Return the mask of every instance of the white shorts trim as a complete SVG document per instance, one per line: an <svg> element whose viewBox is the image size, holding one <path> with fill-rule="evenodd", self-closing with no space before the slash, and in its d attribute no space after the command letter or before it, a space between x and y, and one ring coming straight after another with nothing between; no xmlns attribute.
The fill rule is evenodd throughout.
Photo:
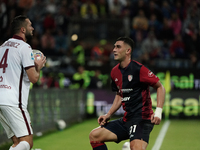
<svg viewBox="0 0 200 150"><path fill-rule="evenodd" d="M20 137L33 134L33 131L31 125L30 116L27 110L28 109L22 109L20 108L3 105L0 105L0 122L4 128L8 137L9 138L10 138L15 135L16 137Z"/></svg>

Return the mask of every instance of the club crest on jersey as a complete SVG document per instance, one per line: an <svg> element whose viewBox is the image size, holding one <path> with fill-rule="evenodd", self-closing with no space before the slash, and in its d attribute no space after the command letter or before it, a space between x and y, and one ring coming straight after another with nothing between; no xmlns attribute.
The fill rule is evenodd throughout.
<svg viewBox="0 0 200 150"><path fill-rule="evenodd" d="M133 76L132 75L128 75L128 79L130 83L131 82L133 78Z"/></svg>

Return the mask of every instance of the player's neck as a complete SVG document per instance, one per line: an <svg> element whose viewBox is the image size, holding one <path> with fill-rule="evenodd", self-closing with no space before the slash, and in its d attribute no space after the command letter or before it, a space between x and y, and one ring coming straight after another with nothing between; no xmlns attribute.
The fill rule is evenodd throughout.
<svg viewBox="0 0 200 150"><path fill-rule="evenodd" d="M26 38L25 38L24 34L19 33L14 35L21 37L23 40L24 41L26 42Z"/></svg>
<svg viewBox="0 0 200 150"><path fill-rule="evenodd" d="M120 67L122 68L126 68L129 64L131 60L132 59L126 59L121 62L120 63Z"/></svg>

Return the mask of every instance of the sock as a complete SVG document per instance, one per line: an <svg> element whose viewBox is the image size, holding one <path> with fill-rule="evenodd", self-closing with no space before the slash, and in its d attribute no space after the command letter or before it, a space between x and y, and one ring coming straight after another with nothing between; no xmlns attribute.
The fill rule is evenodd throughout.
<svg viewBox="0 0 200 150"><path fill-rule="evenodd" d="M21 141L16 147L12 147L12 145L9 150L30 150L30 146L28 142L24 141Z"/></svg>
<svg viewBox="0 0 200 150"><path fill-rule="evenodd" d="M107 147L104 142L95 141L91 141L90 143L93 149L94 150L108 150Z"/></svg>

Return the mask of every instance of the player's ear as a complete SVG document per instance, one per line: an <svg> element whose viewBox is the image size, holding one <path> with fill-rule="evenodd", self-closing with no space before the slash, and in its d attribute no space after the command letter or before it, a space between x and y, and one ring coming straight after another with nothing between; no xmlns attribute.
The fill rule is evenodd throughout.
<svg viewBox="0 0 200 150"><path fill-rule="evenodd" d="M131 49L129 47L126 52L129 53L131 53Z"/></svg>
<svg viewBox="0 0 200 150"><path fill-rule="evenodd" d="M26 29L23 27L21 27L21 32L24 33L25 33Z"/></svg>

